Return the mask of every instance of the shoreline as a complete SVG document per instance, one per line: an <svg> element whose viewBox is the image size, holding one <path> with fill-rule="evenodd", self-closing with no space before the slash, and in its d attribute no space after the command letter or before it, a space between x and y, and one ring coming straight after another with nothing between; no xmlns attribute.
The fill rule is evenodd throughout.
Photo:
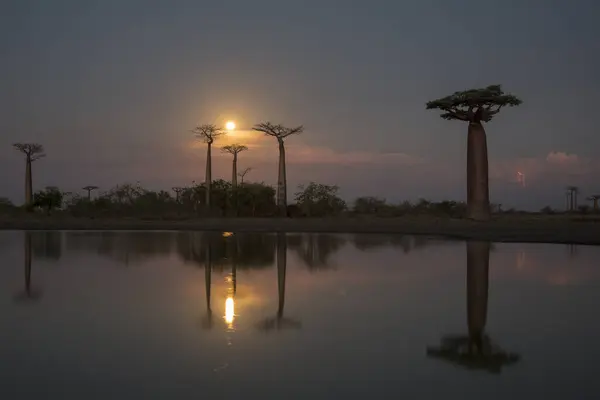
<svg viewBox="0 0 600 400"><path fill-rule="evenodd" d="M600 221L579 221L562 218L537 218L517 217L499 218L484 222L444 218L422 217L387 218L305 218L301 219L277 218L215 218L180 220L104 219L45 217L47 218L0 218L0 230L35 230L144 231L221 231L244 232L293 232L375 234L395 234L435 236L466 240L481 240L497 242L546 243L600 245Z"/></svg>

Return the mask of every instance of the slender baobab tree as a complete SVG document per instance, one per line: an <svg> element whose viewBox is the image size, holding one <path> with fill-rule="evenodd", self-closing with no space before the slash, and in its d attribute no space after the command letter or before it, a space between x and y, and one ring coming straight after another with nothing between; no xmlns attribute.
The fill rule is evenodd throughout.
<svg viewBox="0 0 600 400"><path fill-rule="evenodd" d="M566 190L567 190L567 210L569 211L573 211L577 209L577 197L579 192L579 188L575 186L568 186Z"/></svg>
<svg viewBox="0 0 600 400"><path fill-rule="evenodd" d="M243 151L248 150L247 146L239 144L233 144L222 147L222 151L233 155L232 172L232 181L231 181L233 197L233 206L237 217L238 202L237 183L237 166L238 154Z"/></svg>
<svg viewBox="0 0 600 400"><path fill-rule="evenodd" d="M598 201L600 199L600 195L592 195L587 198L588 201L592 201L593 203L593 208L594 212L598 212L599 208Z"/></svg>
<svg viewBox="0 0 600 400"><path fill-rule="evenodd" d="M246 167L242 172L238 173L238 176L241 178L240 183L241 184L245 183L244 182L245 177L252 169L252 167Z"/></svg>
<svg viewBox="0 0 600 400"><path fill-rule="evenodd" d="M207 155L205 177L206 205L209 209L211 205L211 195L212 173L212 169L211 148L214 141L225 133L225 131L212 124L205 124L197 127L192 130L196 137L204 141L207 145Z"/></svg>
<svg viewBox="0 0 600 400"><path fill-rule="evenodd" d="M448 120L456 120L468 122L467 157L467 216L472 219L479 220L489 220L490 215L488 171L488 157L486 133L482 123L491 121L500 111L504 106L518 106L522 102L516 96L504 93L500 85L492 85L485 88L475 89L460 92L426 103L426 109L437 109L442 111L441 118Z"/></svg>
<svg viewBox="0 0 600 400"><path fill-rule="evenodd" d="M173 191L176 195L176 202L179 203L181 194L184 190L184 188L180 187L173 187L172 189Z"/></svg>
<svg viewBox="0 0 600 400"><path fill-rule="evenodd" d="M87 191L87 195L88 201L91 201L91 192L98 189L98 186L97 186L89 185L91 186L86 186L81 189Z"/></svg>
<svg viewBox="0 0 600 400"><path fill-rule="evenodd" d="M262 132L268 136L276 137L279 147L279 163L278 174L277 197L277 204L281 216L287 216L287 186L286 175L285 154L284 139L292 135L301 133L304 129L302 125L292 128L285 127L279 124L275 125L269 122L256 124L253 128L253 130Z"/></svg>
<svg viewBox="0 0 600 400"><path fill-rule="evenodd" d="M44 147L40 144L34 143L16 143L12 145L15 149L25 154L26 160L25 187L25 202L26 206L31 206L33 199L32 176L32 162L46 156L44 151Z"/></svg>
<svg viewBox="0 0 600 400"><path fill-rule="evenodd" d="M238 153L248 150L247 146L239 144L233 144L222 147L222 152L229 153L233 155L232 173L232 189L235 191L237 187L237 177L238 175L237 171L237 167Z"/></svg>

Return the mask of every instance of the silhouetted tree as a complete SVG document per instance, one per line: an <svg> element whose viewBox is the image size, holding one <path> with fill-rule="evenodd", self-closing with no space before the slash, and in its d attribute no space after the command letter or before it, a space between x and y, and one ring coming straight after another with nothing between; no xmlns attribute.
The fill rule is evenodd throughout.
<svg viewBox="0 0 600 400"><path fill-rule="evenodd" d="M245 177L252 169L252 167L246 167L242 172L238 173L238 175L241 179L240 183L243 184L244 182Z"/></svg>
<svg viewBox="0 0 600 400"><path fill-rule="evenodd" d="M212 124L206 124L196 127L193 131L193 133L207 144L207 155L205 177L206 198L205 203L209 209L211 205L211 199L212 169L211 147L214 141L225 133L223 130Z"/></svg>
<svg viewBox="0 0 600 400"><path fill-rule="evenodd" d="M278 174L277 197L277 205L279 209L279 216L287 216L287 190L286 171L285 152L284 139L292 135L298 134L304 131L303 125L292 128L285 127L279 124L275 125L269 122L264 123L260 123L254 126L253 130L262 132L277 139L279 147L279 161Z"/></svg>
<svg viewBox="0 0 600 400"><path fill-rule="evenodd" d="M82 188L82 190L88 191L87 192L87 197L88 201L91 201L91 192L98 189L98 186L89 185Z"/></svg>
<svg viewBox="0 0 600 400"><path fill-rule="evenodd" d="M59 208L62 206L63 198L63 193L59 189L55 187L50 186L43 190L37 191L34 195L34 205L38 207L45 208L49 215L53 209Z"/></svg>
<svg viewBox="0 0 600 400"><path fill-rule="evenodd" d="M593 210L594 212L598 212L599 208L598 203L599 198L600 200L600 195L593 195L588 197L588 201L592 201L593 203Z"/></svg>
<svg viewBox="0 0 600 400"><path fill-rule="evenodd" d="M248 150L248 147L240 144L231 144L233 145L224 146L222 149L223 153L224 151L233 155L232 170L232 179L231 181L232 197L234 208L237 213L237 175L238 177L237 168L238 154L243 151Z"/></svg>
<svg viewBox="0 0 600 400"><path fill-rule="evenodd" d="M346 210L346 203L337 195L339 188L336 186L325 185L312 182L307 186L301 185L298 186L299 191L295 195L295 200L298 206L302 211L304 215L311 217L319 217L339 214Z"/></svg>
<svg viewBox="0 0 600 400"><path fill-rule="evenodd" d="M33 143L14 143L13 147L24 154L25 154L26 165L25 180L25 202L26 206L31 206L33 201L32 169L32 163L37 160L47 155L44 152L44 148L41 144Z"/></svg>
<svg viewBox="0 0 600 400"><path fill-rule="evenodd" d="M579 192L579 188L576 186L569 186L566 188L567 194L566 192L567 198L567 210L570 211L575 211L577 208L577 197Z"/></svg>
<svg viewBox="0 0 600 400"><path fill-rule="evenodd" d="M522 101L513 95L504 93L499 85L492 85L485 88L475 89L460 92L426 103L426 109L437 109L442 111L441 118L448 120L458 120L468 122L467 177L467 203L468 209L467 214L468 218L479 220L489 220L490 214L488 172L488 157L486 135L483 125L484 122L490 122L500 111L504 106L518 106Z"/></svg>

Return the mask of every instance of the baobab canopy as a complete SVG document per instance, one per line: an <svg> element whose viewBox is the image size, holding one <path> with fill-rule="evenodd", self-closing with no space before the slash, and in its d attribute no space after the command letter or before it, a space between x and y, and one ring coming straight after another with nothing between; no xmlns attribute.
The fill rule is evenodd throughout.
<svg viewBox="0 0 600 400"><path fill-rule="evenodd" d="M438 109L444 112L440 115L443 119L450 120L458 120L478 123L491 121L494 116L499 113L502 108L506 106L512 107L520 105L522 101L514 95L506 93L502 90L501 85L491 85L485 88L474 89L456 92L451 95L426 103L426 109Z"/></svg>

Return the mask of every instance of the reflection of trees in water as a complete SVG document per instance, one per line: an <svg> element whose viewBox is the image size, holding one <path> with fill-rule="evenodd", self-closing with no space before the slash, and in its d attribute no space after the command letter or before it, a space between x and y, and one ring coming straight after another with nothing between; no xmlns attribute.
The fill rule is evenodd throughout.
<svg viewBox="0 0 600 400"><path fill-rule="evenodd" d="M301 233L288 235L287 240L290 248L295 252L306 267L310 270L324 269L331 266L331 257L346 243L346 239L342 236L330 234Z"/></svg>
<svg viewBox="0 0 600 400"><path fill-rule="evenodd" d="M66 232L66 249L70 251L80 251L89 252L104 256L107 256L117 261L127 264L132 263L159 256L167 256L171 254L173 250L173 232L146 232L142 231L126 232L105 231L103 232Z"/></svg>
<svg viewBox="0 0 600 400"><path fill-rule="evenodd" d="M222 270L229 267L235 259L237 269L258 269L271 267L275 262L277 234L243 232L227 235L220 231L208 232L139 232L66 232L66 248L70 251L86 251L105 256L126 264L159 256L168 256L175 253L184 261L204 267L206 261L207 245L210 244L210 262L213 269ZM321 269L330 266L331 256L342 248L346 241L341 235L304 233L302 234L288 234L289 247L297 254L304 265L310 269Z"/></svg>
<svg viewBox="0 0 600 400"><path fill-rule="evenodd" d="M297 329L301 328L301 322L284 316L286 279L288 236L284 233L278 233L276 237L277 239L277 246L276 250L277 254L277 273L278 295L278 308L276 316L265 319L258 324L258 328L265 332L269 332L273 330L292 329Z"/></svg>
<svg viewBox="0 0 600 400"><path fill-rule="evenodd" d="M461 242L461 240L439 237L435 237L424 235L381 234L354 234L351 241L358 250L365 251L374 250L383 247L401 248L403 252L407 254L412 251L421 249L432 246L455 245ZM491 251L495 250L494 244L490 244Z"/></svg>
<svg viewBox="0 0 600 400"><path fill-rule="evenodd" d="M468 335L449 335L442 338L442 344L438 347L427 347L427 356L444 360L467 369L482 369L492 373L500 373L503 366L513 364L519 361L520 356L503 350L491 341L490 337L484 332L487 319L488 295L490 242L467 241L467 305Z"/></svg>
<svg viewBox="0 0 600 400"><path fill-rule="evenodd" d="M24 233L24 290L18 293L15 297L15 301L22 303L29 303L38 300L41 296L41 292L32 287L32 250L33 234L29 230Z"/></svg>
<svg viewBox="0 0 600 400"><path fill-rule="evenodd" d="M230 266L234 260L238 269L257 269L269 267L274 264L276 236L272 234L254 233L238 233L228 236L218 232L197 232L191 233L179 232L177 236L177 253L182 260L204 266L206 262L208 249L210 248L210 263L213 269L223 270L224 266Z"/></svg>
<svg viewBox="0 0 600 400"><path fill-rule="evenodd" d="M59 260L62 255L63 232L59 231L30 231L32 252L33 257L42 259Z"/></svg>

